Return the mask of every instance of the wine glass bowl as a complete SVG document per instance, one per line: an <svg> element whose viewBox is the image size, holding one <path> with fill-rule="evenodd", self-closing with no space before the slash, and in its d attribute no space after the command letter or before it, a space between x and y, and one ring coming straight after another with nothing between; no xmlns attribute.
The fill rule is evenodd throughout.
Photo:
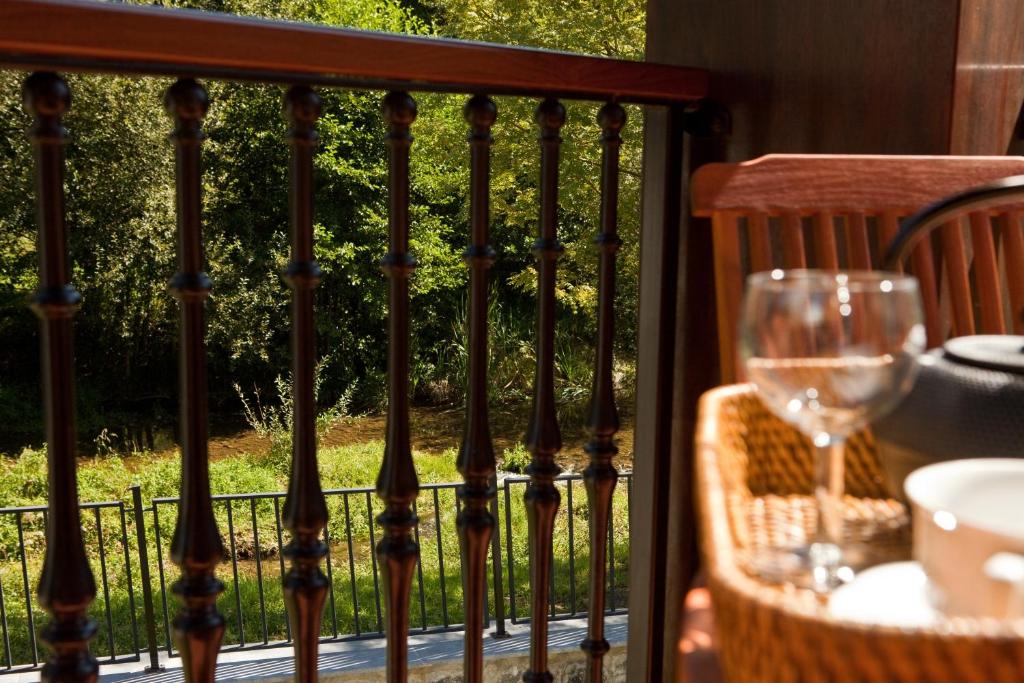
<svg viewBox="0 0 1024 683"><path fill-rule="evenodd" d="M779 579L825 591L853 576L841 549L842 519L843 443L848 436L893 408L910 389L916 373L916 358L926 345L917 280L912 277L894 273L863 271L837 272L806 270L774 270L749 276L742 318L741 351L748 376L768 409L809 437L818 449L815 471L815 490L818 524L813 542L753 559L754 571Z"/></svg>

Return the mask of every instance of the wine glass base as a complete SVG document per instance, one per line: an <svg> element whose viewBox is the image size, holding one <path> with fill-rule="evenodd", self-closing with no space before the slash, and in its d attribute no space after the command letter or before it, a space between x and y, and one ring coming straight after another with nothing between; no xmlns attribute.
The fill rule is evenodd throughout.
<svg viewBox="0 0 1024 683"><path fill-rule="evenodd" d="M850 560L839 546L827 543L813 543L808 545L789 548L761 549L748 558L747 565L748 570L763 580L774 583L788 584L822 593L828 593L853 579L855 575L855 570Z"/></svg>

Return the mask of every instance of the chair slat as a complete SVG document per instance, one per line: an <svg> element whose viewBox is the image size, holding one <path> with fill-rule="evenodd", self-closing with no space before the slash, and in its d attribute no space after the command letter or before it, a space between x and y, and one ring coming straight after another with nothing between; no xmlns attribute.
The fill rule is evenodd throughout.
<svg viewBox="0 0 1024 683"><path fill-rule="evenodd" d="M530 485L524 496L529 529L531 632L529 668L523 679L538 681L553 680L548 668L548 603L553 594L551 583L553 527L560 502L560 494L553 480L562 470L554 460L562 445L554 397L555 280L557 260L562 248L557 239L557 215L560 130L565 121L565 109L557 100L548 98L537 107L536 120L540 130L541 157L539 234L534 249L538 262L538 309L536 370L533 407L525 443L532 456Z"/></svg>
<svg viewBox="0 0 1024 683"><path fill-rule="evenodd" d="M860 212L855 212L847 215L845 229L847 249L851 268L859 270L870 270L872 266L871 262L870 245L865 214Z"/></svg>
<svg viewBox="0 0 1024 683"><path fill-rule="evenodd" d="M64 188L65 158L63 149L68 136L61 119L70 106L70 91L66 82L54 73L38 72L25 79L23 93L25 108L36 119L28 135L35 150L39 260L39 285L30 305L40 321L41 360L49 489L45 557L38 587L39 604L51 615L50 623L42 630L42 639L50 645L51 653L43 671L43 680L91 683L97 679L98 663L87 646L96 629L96 622L88 616L88 609L96 595L96 585L84 547L77 497L73 338L72 318L82 298L69 281L71 271L67 243ZM21 550L26 608L29 624L33 623L21 514L16 517ZM36 659L34 628L30 632L34 663ZM12 658L7 645L8 661Z"/></svg>
<svg viewBox="0 0 1024 683"><path fill-rule="evenodd" d="M975 333L975 328L965 246L960 221L954 221L944 225L939 229L943 261L949 290L953 321L953 336L971 335Z"/></svg>
<svg viewBox="0 0 1024 683"><path fill-rule="evenodd" d="M1000 215L998 219L1000 228L1002 246L1004 251L1006 267L1006 273L1010 304L1010 326L1015 334L1024 334L1024 236L1021 225L1021 214L1017 212L1009 212Z"/></svg>
<svg viewBox="0 0 1024 683"><path fill-rule="evenodd" d="M813 220L813 230L815 249L815 254L818 268L828 270L838 270L839 266L837 247L835 237L835 225L833 213L827 212L817 212Z"/></svg>
<svg viewBox="0 0 1024 683"><path fill-rule="evenodd" d="M799 214L786 212L781 216L781 238L783 254L783 267L789 269L806 267L806 254L804 246L802 223Z"/></svg>
<svg viewBox="0 0 1024 683"><path fill-rule="evenodd" d="M1005 334L1005 328L1002 317L1003 308L998 267L993 234L993 227L988 214L983 212L972 212L969 217L973 254L974 276L980 313L980 322L981 332L985 334Z"/></svg>
<svg viewBox="0 0 1024 683"><path fill-rule="evenodd" d="M736 338L744 281L737 216L731 213L716 213L712 215L713 249L718 331L720 346L723 351L720 360L721 383L731 383L739 380L743 372L737 365L737 359L734 352L737 347Z"/></svg>
<svg viewBox="0 0 1024 683"><path fill-rule="evenodd" d="M767 214L758 212L748 215L747 226L751 273L772 270L774 266L769 222Z"/></svg>
<svg viewBox="0 0 1024 683"><path fill-rule="evenodd" d="M489 429L488 406L488 273L494 259L494 252L489 243L489 201L491 128L497 116L497 108L493 100L483 95L475 95L467 103L463 111L470 128L470 243L466 253L466 261L470 269L469 318L469 372L466 397L467 423L456 464L466 483L456 493L463 506L457 521L463 566L462 571L465 621L463 680L469 683L480 683L483 679L483 635L486 604L487 550L496 521L489 508L496 493L490 482L497 468Z"/></svg>
<svg viewBox="0 0 1024 683"><path fill-rule="evenodd" d="M880 245L881 245L879 257L884 258L888 248L894 241L899 231L899 217L897 213L893 211L884 211L878 217ZM897 266L897 272L903 272L903 265L902 263Z"/></svg>
<svg viewBox="0 0 1024 683"><path fill-rule="evenodd" d="M925 319L927 342L929 348L940 346L945 340L945 333L943 329L940 309L938 280L935 269L934 255L930 237L920 241L911 254L911 265L913 275L918 279L919 283Z"/></svg>

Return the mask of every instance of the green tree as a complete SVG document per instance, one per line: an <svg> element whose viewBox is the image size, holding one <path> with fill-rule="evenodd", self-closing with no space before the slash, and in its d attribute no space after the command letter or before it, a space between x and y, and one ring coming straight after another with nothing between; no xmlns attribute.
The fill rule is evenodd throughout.
<svg viewBox="0 0 1024 683"><path fill-rule="evenodd" d="M85 301L76 322L76 351L84 431L118 426L136 419L172 421L175 406L177 309L165 286L175 269L173 154L166 138L171 126L160 101L169 79L71 75L74 103L65 123L73 135L68 150L68 211L75 282ZM279 86L209 81L212 106L204 127L209 137L204 149L205 247L214 288L208 310L211 404L220 413L239 410L232 383L270 392L275 377L288 371L289 295L279 275L288 259L287 149ZM327 359L322 397L329 402L355 388L356 408L376 408L383 397L386 341L386 288L376 264L386 249L386 152L379 92L323 89L324 107L316 162L317 258L326 274L317 294L319 356ZM419 396L457 401L466 354L461 342L467 272L460 259L468 236L468 149L461 111L465 96L420 94L412 167L412 248L420 264L413 281L414 379ZM643 44L643 14L641 2L473 0L402 2L394 0L179 0L172 5L411 34L440 35L640 58ZM20 106L21 72L0 72L0 299L0 421L38 433L36 324L24 301L35 286L35 236L30 149L24 134L30 123ZM536 231L538 149L532 99L501 97L494 134L492 195L493 243L501 256L494 272L495 331L495 364L510 363L508 397L528 392L535 278L530 247ZM594 319L597 211L600 154L595 103L567 102L560 190L560 235L567 248L559 274L560 346L577 360L563 363L565 381L586 384L585 372L568 368L588 366ZM631 109L622 158L621 230L626 244L620 256L620 353L628 359L633 352L639 188L640 112Z"/></svg>

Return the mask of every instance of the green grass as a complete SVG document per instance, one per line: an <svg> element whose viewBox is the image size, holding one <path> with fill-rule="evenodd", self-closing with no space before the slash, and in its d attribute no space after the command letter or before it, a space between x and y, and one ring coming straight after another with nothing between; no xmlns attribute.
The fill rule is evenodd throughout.
<svg viewBox="0 0 1024 683"><path fill-rule="evenodd" d="M272 641L286 637L286 620L281 585L281 561L273 500L219 502L214 509L225 547L239 558L235 567L227 560L217 570L226 587L217 605L227 620L225 646L264 641L263 613L266 617L266 638ZM376 632L379 623L374 587L373 541L379 540L380 528L370 522L383 508L375 495L349 493L347 520L344 494L328 494L330 553L333 594L324 609L323 636ZM462 623L464 617L456 525L456 496L453 488L423 491L416 504L420 520L421 563L414 579L410 614L412 629ZM113 456L79 460L79 484L81 501L124 501L129 564L134 586L134 615L145 648L139 560L130 486L139 483L147 510L153 498L176 496L180 477L178 457L146 454L125 459ZM82 527L97 583L97 598L90 611L101 627L92 647L98 658L135 651L120 508L112 507L95 512L83 510ZM568 515L568 484L561 482L562 502L556 524L554 551L556 611L562 612L586 610L589 551L587 498L581 481L572 482L573 516ZM32 662L22 564L14 515L0 515L0 578L10 646L0 645L0 665ZM211 462L210 475L213 494L284 491L287 483L287 461L272 455L243 455ZM323 449L318 460L325 490L373 485L384 443L371 441L361 444ZM45 505L45 455L29 450L4 461L0 489L8 506ZM179 573L167 558L174 523L175 505L159 504L159 545L152 511L145 518L159 644L165 648L166 630L159 575L161 563L168 589ZM525 619L529 612L527 521L522 499L525 483L510 483L512 549L516 615ZM22 514L29 590L37 634L47 618L35 603L35 590L46 544L42 512ZM625 485L621 481L614 500L615 579L616 605L624 606L628 573L628 532ZM455 482L461 479L455 468L455 450L414 453L421 484ZM506 615L511 611L504 495L499 489L499 526ZM169 618L178 610L176 597L166 596ZM573 560L570 572L569 526L573 529ZM108 611L115 638L111 645L107 636ZM489 611L493 613L493 587L489 587ZM261 575L264 599L261 610L259 580Z"/></svg>

